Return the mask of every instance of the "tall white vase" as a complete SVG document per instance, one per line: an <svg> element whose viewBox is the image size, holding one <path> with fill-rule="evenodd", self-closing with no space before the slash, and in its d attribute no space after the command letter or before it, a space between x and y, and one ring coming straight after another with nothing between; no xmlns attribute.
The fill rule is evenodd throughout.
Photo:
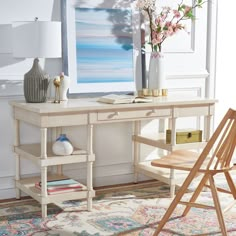
<svg viewBox="0 0 236 236"><path fill-rule="evenodd" d="M159 52L152 52L151 54L149 66L149 71L148 84L148 88L152 90L155 89L161 90L162 89L166 89L166 85L165 80L166 80L165 67L165 59L163 54Z"/></svg>

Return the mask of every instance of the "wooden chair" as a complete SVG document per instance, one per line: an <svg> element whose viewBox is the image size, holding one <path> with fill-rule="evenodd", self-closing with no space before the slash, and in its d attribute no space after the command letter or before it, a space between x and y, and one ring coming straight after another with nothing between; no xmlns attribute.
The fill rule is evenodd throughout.
<svg viewBox="0 0 236 236"><path fill-rule="evenodd" d="M172 214L178 204L186 205L184 210L182 216L186 216L191 207L198 207L208 209L215 209L217 214L218 221L220 226L221 232L223 236L227 235L227 232L223 216L223 212L220 205L220 202L217 191L221 191L227 193L232 194L235 204L236 194L236 189L232 178L230 172L233 168L231 161L234 151L236 143L236 111L229 109L205 147L200 154L192 151L182 150L174 151L160 159L152 161L152 165L164 168L183 170L190 171L182 186L177 193L158 226L154 234L154 236L158 235ZM211 192L214 204L213 206L209 206L195 202L203 189L203 187L208 187ZM189 186L195 177L200 174L202 174L202 178L193 193L189 201L185 202L181 201L183 196L187 191ZM216 187L214 180L215 175L220 173L222 173L225 178L229 188L225 189ZM233 204L227 208L227 210L231 208Z"/></svg>

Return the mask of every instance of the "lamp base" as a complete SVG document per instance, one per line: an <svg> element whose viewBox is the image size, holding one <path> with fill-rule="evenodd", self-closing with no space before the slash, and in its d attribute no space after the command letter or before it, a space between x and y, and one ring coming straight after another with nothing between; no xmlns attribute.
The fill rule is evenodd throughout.
<svg viewBox="0 0 236 236"><path fill-rule="evenodd" d="M27 72L24 76L24 94L26 102L31 103L42 103L46 102L47 98L47 92L49 81L49 77L42 69L39 64L39 59L35 57L33 64L33 65L29 72Z"/></svg>

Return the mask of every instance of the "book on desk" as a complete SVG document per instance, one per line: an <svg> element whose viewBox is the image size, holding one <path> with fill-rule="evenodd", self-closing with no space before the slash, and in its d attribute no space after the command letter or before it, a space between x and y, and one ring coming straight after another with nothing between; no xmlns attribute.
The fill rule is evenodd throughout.
<svg viewBox="0 0 236 236"><path fill-rule="evenodd" d="M129 95L108 94L109 95L105 95L98 98L97 101L99 102L111 104L122 104L139 103L149 103L153 101L152 98L145 97L141 97Z"/></svg>

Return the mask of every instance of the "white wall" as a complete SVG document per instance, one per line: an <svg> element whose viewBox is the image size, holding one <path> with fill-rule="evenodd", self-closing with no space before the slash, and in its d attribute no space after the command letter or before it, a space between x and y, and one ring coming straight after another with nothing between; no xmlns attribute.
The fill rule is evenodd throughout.
<svg viewBox="0 0 236 236"><path fill-rule="evenodd" d="M207 26L207 3L204 8L197 12L197 20L191 27L191 33L192 34L170 39L165 49L167 61L167 85L172 93L181 93L205 96L212 88L208 88L209 70L207 52L207 41L209 34ZM0 199L14 197L14 155L12 151L13 135L13 122L11 116L11 111L8 102L13 99L23 99L22 81L24 73L30 69L32 65L32 59L22 60L14 59L11 54L0 53L0 105L1 109L0 122L1 137L0 142L1 149L0 182ZM128 122L121 124L111 124L95 127L95 141L94 148L96 155L96 161L94 165L94 182L95 186L102 185L107 185L132 181L133 166L132 165L132 148L130 136L132 132L132 124ZM60 0L9 0L0 2L0 24L9 24L13 21L32 21L36 15L41 20L60 20ZM76 129L67 129L66 132L73 143L81 146L85 145L86 139L86 130L83 126ZM62 63L60 59L52 59L39 62L43 68L52 76L59 74L62 70ZM23 142L39 141L39 130L23 123L21 138ZM75 178L80 178L83 182L86 176L84 165L69 165L64 168L66 173ZM39 173L38 167L28 162L22 161L22 174L26 176L33 175ZM151 124L148 128L153 129ZM181 38L184 37L184 44ZM213 82L210 86L214 86Z"/></svg>
<svg viewBox="0 0 236 236"><path fill-rule="evenodd" d="M230 16L234 16L234 10L236 7L236 2L234 1L230 2L230 7L222 1L218 1L218 9L217 42L217 55L216 78L216 98L219 100L216 111L217 113L216 120L217 124L230 106L231 108L236 109L236 65L235 61L236 43L236 36L234 32L234 28L232 26Z"/></svg>

